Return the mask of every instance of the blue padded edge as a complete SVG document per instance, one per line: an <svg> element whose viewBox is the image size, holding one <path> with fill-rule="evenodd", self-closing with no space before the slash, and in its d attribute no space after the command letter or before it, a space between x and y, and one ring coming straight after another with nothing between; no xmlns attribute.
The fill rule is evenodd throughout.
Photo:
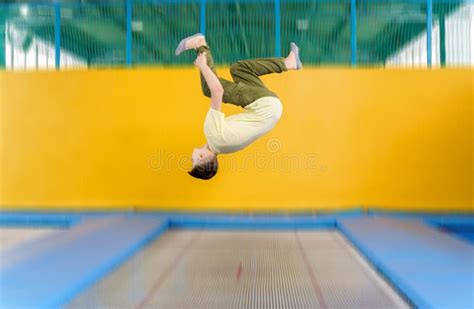
<svg viewBox="0 0 474 309"><path fill-rule="evenodd" d="M422 213L396 212L369 209L368 214L371 216L378 216L376 215L392 218L396 218L406 220L411 220L420 221L425 223L448 234L453 237L469 243L474 244L474 213L471 211L452 213L432 213L428 214Z"/></svg>
<svg viewBox="0 0 474 309"><path fill-rule="evenodd" d="M400 211L384 210L372 207L367 209L367 215L391 217L402 218L430 219L449 220L470 220L474 219L474 210L468 211L468 210L461 212L431 212L427 213L421 212Z"/></svg>
<svg viewBox="0 0 474 309"><path fill-rule="evenodd" d="M408 282L404 283L407 279L407 269L396 267L397 262L413 260L418 256L424 255L427 259L433 252L429 246L425 250L422 246L413 249L413 239L407 238L412 244L407 246L408 250L404 250L403 246L400 248L400 242L392 246L388 239L387 244L383 245L383 251L375 251L377 248L368 244L366 239L362 236L357 236L353 230L342 221L337 221L337 226L343 235L348 238L359 251L393 286L404 297L416 307L425 308L439 308L446 307L446 303L436 303L436 301L444 302L441 296L437 301L428 295L430 293L436 293L435 290L423 295L413 289L426 290L426 284L432 285L437 282L449 283L464 282L467 277L459 278L456 275L450 274L444 269L440 269L441 273L435 273L427 277L409 277ZM467 244L462 245L458 240L446 236L442 236L438 231L431 229L433 236L428 240L432 243L437 242L448 244L447 248L452 248L454 243L465 248L469 248ZM456 257L446 261L446 266L450 266L454 268L463 266L451 264L457 262L460 255L456 255ZM396 240L400 240L400 237L413 237L408 233L401 229L401 234L396 235ZM443 291L442 295L457 294L455 287L448 291ZM407 222L414 221L405 219L392 219L401 222ZM423 227L423 220L416 220L415 224L419 224ZM425 225L424 231L429 233L430 227ZM377 239L377 235L375 235L376 241L380 245L381 239ZM459 304L450 307L460 308ZM443 251L449 254L454 253L451 251ZM367 220L369 217L356 219ZM470 307L466 303L461 306ZM423 271L423 266L417 269ZM346 220L350 224L352 220ZM365 222L366 226L371 222ZM434 255L433 258L440 258ZM423 284L424 288L418 285ZM463 271L460 267L459 271Z"/></svg>
<svg viewBox="0 0 474 309"><path fill-rule="evenodd" d="M449 217L444 216L440 217L433 217L425 218L424 221L425 222L436 227L448 227L452 229L461 230L465 230L474 231L474 216L451 216Z"/></svg>
<svg viewBox="0 0 474 309"><path fill-rule="evenodd" d="M447 233L452 236L469 243L474 245L474 217L470 218L443 218L441 219L433 218L425 220L425 223L430 225L442 231Z"/></svg>
<svg viewBox="0 0 474 309"><path fill-rule="evenodd" d="M78 285L75 289L64 295L58 305L61 307L67 304L84 291L93 285L115 269L117 268L129 258L137 253L151 242L160 236L168 230L169 226L166 218L161 225L151 233L147 235L137 243L133 244L125 251L121 254L114 257L105 265L101 268L98 268L94 274L87 278L84 278L82 284Z"/></svg>
<svg viewBox="0 0 474 309"><path fill-rule="evenodd" d="M65 243L60 241L54 247L55 235L51 237L49 243L54 242L52 247L47 246L45 250L41 251L41 243L36 243L39 248L34 256L28 256L30 246L16 247L12 257L20 256L19 262L14 260L13 264L0 271L0 286L2 297L0 297L0 307L16 308L20 307L43 308L57 308L65 305L86 289L102 278L144 247L149 243L168 229L168 220L164 218L141 218L137 215L131 222L136 225L145 227L128 240L120 238L120 226L127 225L128 216L120 216L115 222L112 215L106 219L83 220L86 222L99 222L99 228L93 229L90 233L82 234L83 230L79 229L79 235L73 239L72 247L70 241ZM87 270L89 274L78 274L68 277L68 269L61 269L62 264L72 258L79 258L83 252L89 250L99 250L103 256L96 260L88 260ZM109 248L101 246L101 233L107 230L110 238L112 231L117 232L117 241ZM42 300L32 295L25 296L25 292L29 294L34 291L42 291L45 283L50 293L41 293ZM57 284L62 286L52 290L63 291L56 293L51 293L51 287ZM58 280L62 274L66 274L66 278L74 278L73 282L69 279ZM76 236L75 229L64 232ZM49 281L48 278L53 274L56 279ZM28 257L21 259L21 251ZM88 248L84 248L84 240L87 244ZM108 253L108 250L113 250L114 254ZM42 271L38 273L38 267L41 267ZM45 275L50 275L46 278L41 278ZM106 225L100 225L102 221ZM30 289L27 285L32 285Z"/></svg>
<svg viewBox="0 0 474 309"><path fill-rule="evenodd" d="M31 213L27 214L19 213L0 213L0 227L37 227L60 228L69 228L81 222L81 217L76 215L66 214L67 215L49 214L37 214Z"/></svg>
<svg viewBox="0 0 474 309"><path fill-rule="evenodd" d="M233 216L169 216L169 222L170 228L195 229L193 228L206 229L228 229L235 230L250 229L275 230L329 228L335 228L335 224L336 220L335 216L288 216L284 217L266 216L251 217Z"/></svg>
<svg viewBox="0 0 474 309"><path fill-rule="evenodd" d="M358 251L359 253L363 255L368 262L376 269L379 274L381 274L400 295L413 306L424 308L428 307L421 298L415 293L398 281L395 274L386 269L379 259L375 255L368 247L364 245L362 240L359 239L342 223L337 220L336 225L337 229L347 238Z"/></svg>

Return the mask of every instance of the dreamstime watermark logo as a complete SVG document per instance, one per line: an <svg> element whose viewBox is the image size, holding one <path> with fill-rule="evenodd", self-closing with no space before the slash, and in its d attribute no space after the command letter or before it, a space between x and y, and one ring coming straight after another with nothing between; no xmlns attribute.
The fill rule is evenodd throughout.
<svg viewBox="0 0 474 309"><path fill-rule="evenodd" d="M280 140L276 138L271 138L267 143L267 150L271 153L275 153L279 151L280 151L281 147L281 142Z"/></svg>
<svg viewBox="0 0 474 309"><path fill-rule="evenodd" d="M324 163L320 162L318 154L312 153L291 153L285 152L282 141L277 138L270 138L266 144L266 151L247 151L243 154L225 155L219 157L219 169L232 172L244 172L248 170L255 170L259 172L267 171L271 172L294 173L301 173L305 172L316 173L325 173L328 168ZM190 170L192 166L191 153L181 154L173 154L163 149L159 149L147 159L148 168L155 172L169 172L176 169L184 172Z"/></svg>

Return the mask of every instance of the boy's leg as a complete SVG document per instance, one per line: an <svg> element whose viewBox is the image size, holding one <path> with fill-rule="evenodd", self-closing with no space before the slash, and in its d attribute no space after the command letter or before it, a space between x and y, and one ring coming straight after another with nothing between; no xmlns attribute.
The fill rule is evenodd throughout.
<svg viewBox="0 0 474 309"><path fill-rule="evenodd" d="M267 88L261 80L259 76L272 73L280 73L288 70L284 62L284 58L261 58L259 59L254 59L238 61L231 66L230 70L233 80L237 83L241 82L247 85L261 87L266 89Z"/></svg>
<svg viewBox="0 0 474 309"><path fill-rule="evenodd" d="M210 48L207 46L202 46L196 49L197 54L205 52L206 54L207 63L210 68L218 78L220 82L224 89L223 102L232 104L240 106L244 106L247 105L239 101L235 95L236 85L235 83L222 78L218 77L214 67L214 63L211 52ZM203 94L208 97L211 97L211 93L209 88L202 73L200 73L201 86Z"/></svg>

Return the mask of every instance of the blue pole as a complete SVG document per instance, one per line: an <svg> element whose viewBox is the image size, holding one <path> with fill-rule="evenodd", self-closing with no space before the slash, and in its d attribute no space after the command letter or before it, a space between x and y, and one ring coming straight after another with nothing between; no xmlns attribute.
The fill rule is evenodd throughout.
<svg viewBox="0 0 474 309"><path fill-rule="evenodd" d="M204 35L205 35L206 29L206 0L201 0L200 5L200 33Z"/></svg>
<svg viewBox="0 0 474 309"><path fill-rule="evenodd" d="M274 4L275 10L275 57L281 57L281 21L280 4L280 0L275 0Z"/></svg>
<svg viewBox="0 0 474 309"><path fill-rule="evenodd" d="M351 21L350 25L351 37L351 62L352 66L356 66L357 62L357 23L356 4L356 0L351 0Z"/></svg>
<svg viewBox="0 0 474 309"><path fill-rule="evenodd" d="M442 67L445 67L446 63L446 45L445 16L444 12L441 12L439 18L440 39L440 63Z"/></svg>
<svg viewBox="0 0 474 309"><path fill-rule="evenodd" d="M60 70L60 60L61 32L61 7L59 2L58 2L54 4L55 20L55 66L56 70Z"/></svg>
<svg viewBox="0 0 474 309"><path fill-rule="evenodd" d="M432 67L432 0L427 0L427 18L426 22L427 32L427 63L428 67Z"/></svg>
<svg viewBox="0 0 474 309"><path fill-rule="evenodd" d="M131 66L132 64L132 0L126 0L126 62L127 66Z"/></svg>

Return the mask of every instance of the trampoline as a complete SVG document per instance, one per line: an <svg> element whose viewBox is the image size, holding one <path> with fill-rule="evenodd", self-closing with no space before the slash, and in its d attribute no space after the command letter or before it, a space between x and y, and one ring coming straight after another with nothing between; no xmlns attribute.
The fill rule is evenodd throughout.
<svg viewBox="0 0 474 309"><path fill-rule="evenodd" d="M104 308L254 308L404 308L409 307L368 264L363 260L340 234L334 231L299 231L283 232L184 230L171 230L101 281L79 296L67 308L99 307Z"/></svg>
<svg viewBox="0 0 474 309"><path fill-rule="evenodd" d="M452 307L465 308L473 306L472 282L474 246L469 242L440 230L439 224L473 227L473 216L404 216L370 213L347 212L334 214L282 215L267 216L175 214L116 214L88 215L0 214L1 223L9 221L25 228L26 222L41 223L42 228L61 225L62 229L13 245L9 249L0 251L0 308L272 308L389 308L426 307L441 308Z"/></svg>

